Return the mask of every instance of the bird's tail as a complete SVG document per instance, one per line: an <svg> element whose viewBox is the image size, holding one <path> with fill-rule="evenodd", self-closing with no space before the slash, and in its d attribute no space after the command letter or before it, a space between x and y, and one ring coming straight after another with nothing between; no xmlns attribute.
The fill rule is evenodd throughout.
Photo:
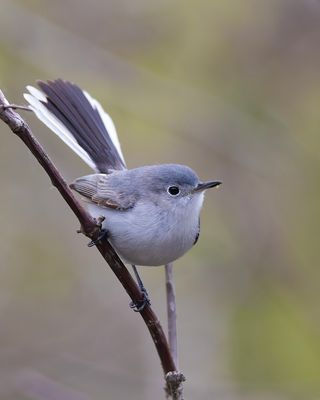
<svg viewBox="0 0 320 400"><path fill-rule="evenodd" d="M57 135L77 154L92 168L98 172L106 173L110 170L126 168L124 159L116 131L112 120L109 115L105 112L99 102L91 97L88 93L82 90L76 85L70 82L59 79L45 82L37 81L41 91L31 86L26 86L29 92L23 95L38 118Z"/></svg>

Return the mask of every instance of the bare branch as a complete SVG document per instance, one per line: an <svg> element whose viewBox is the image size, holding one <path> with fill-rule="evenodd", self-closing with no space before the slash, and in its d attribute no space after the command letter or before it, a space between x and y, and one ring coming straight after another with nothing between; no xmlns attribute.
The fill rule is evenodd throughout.
<svg viewBox="0 0 320 400"><path fill-rule="evenodd" d="M29 106L25 106L13 104L9 104L7 105L1 105L0 107L2 110L11 109L17 110L18 109L28 111L32 111L30 107Z"/></svg>
<svg viewBox="0 0 320 400"><path fill-rule="evenodd" d="M53 185L58 189L60 193L80 222L82 232L90 238L95 239L99 236L100 228L99 224L90 215L72 193L67 184L38 141L33 135L29 127L19 114L13 111L8 102L0 90L0 117L10 128L26 145L50 177ZM160 359L165 376L170 372L176 374L176 367L167 342L165 335L158 318L150 306L146 306L140 313L144 321L148 328ZM107 240L103 239L96 246L99 251L117 277L120 282L134 303L137 303L142 300L142 294L131 275ZM169 389L169 393L172 397L170 390L171 386L168 385Z"/></svg>

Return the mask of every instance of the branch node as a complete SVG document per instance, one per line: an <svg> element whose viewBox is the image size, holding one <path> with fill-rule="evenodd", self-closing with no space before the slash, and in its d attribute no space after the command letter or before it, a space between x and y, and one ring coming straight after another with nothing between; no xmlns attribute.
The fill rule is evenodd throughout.
<svg viewBox="0 0 320 400"><path fill-rule="evenodd" d="M90 238L90 239L94 239L98 238L101 234L102 227L102 223L105 219L105 217L103 216L101 216L96 219L94 219L94 225L91 224L86 226L81 225L79 229L75 232L80 233Z"/></svg>
<svg viewBox="0 0 320 400"><path fill-rule="evenodd" d="M99 216L96 220L97 225L101 228L102 227L102 223L105 219L105 217L103 216Z"/></svg>
<svg viewBox="0 0 320 400"><path fill-rule="evenodd" d="M26 125L23 120L17 118L14 122L15 122L15 126L12 127L12 131L17 135L21 134L22 135L23 135L22 131L25 127L26 129Z"/></svg>
<svg viewBox="0 0 320 400"><path fill-rule="evenodd" d="M186 379L182 372L176 371L170 371L165 375L166 383L165 390L167 399L168 398L172 397L172 400L183 400L183 388L182 383L186 381Z"/></svg>

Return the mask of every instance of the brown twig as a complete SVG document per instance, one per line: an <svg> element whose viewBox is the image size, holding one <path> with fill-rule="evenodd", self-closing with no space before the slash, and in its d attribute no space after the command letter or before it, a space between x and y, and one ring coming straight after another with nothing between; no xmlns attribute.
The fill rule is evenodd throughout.
<svg viewBox="0 0 320 400"><path fill-rule="evenodd" d="M80 223L82 232L89 237L95 239L99 236L100 228L99 224L89 214L72 193L67 184L38 141L33 135L29 127L19 114L12 110L13 106L8 103L0 89L0 117L10 128L25 144L33 154L49 176L53 184L58 190L78 219ZM159 356L166 379L168 392L173 399L178 399L172 395L176 390L171 386L172 376L179 374L170 351L165 335L158 318L150 306L148 304L140 313L144 321L148 328ZM134 303L138 303L142 299L142 295L137 285L131 275L107 240L103 239L96 246L99 251L117 277L120 282Z"/></svg>

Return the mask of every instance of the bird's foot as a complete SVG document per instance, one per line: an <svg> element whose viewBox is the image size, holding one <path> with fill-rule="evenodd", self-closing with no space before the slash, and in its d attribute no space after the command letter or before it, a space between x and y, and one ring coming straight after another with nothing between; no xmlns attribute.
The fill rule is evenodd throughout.
<svg viewBox="0 0 320 400"><path fill-rule="evenodd" d="M141 312L146 306L150 306L151 304L147 290L143 287L142 289L141 287L142 298L143 299L136 302L131 301L129 305L129 307L135 311L136 312Z"/></svg>
<svg viewBox="0 0 320 400"><path fill-rule="evenodd" d="M108 238L108 231L104 229L101 229L99 235L96 239L90 241L87 246L90 247L92 247L98 244L102 239L107 238Z"/></svg>

